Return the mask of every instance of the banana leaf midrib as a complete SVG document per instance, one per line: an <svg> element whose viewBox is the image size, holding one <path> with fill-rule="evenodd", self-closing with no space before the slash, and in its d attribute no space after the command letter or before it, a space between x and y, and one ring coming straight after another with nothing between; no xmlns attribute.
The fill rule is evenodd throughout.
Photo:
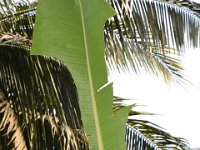
<svg viewBox="0 0 200 150"><path fill-rule="evenodd" d="M100 127L99 119L97 111L96 100L94 92L95 90L93 86L93 81L91 73L91 67L89 55L87 43L87 38L85 28L85 22L83 14L82 5L81 0L79 0L80 7L80 11L82 26L84 40L84 44L86 53L86 60L88 73L89 83L91 90L90 89L91 95L91 97L94 115L95 121L96 130L97 134L97 139L99 147L99 150L103 150L103 144L101 132Z"/></svg>

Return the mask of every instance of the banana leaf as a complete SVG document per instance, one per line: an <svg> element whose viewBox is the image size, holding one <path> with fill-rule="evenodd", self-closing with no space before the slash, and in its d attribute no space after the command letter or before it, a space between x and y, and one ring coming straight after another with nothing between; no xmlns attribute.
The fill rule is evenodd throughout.
<svg viewBox="0 0 200 150"><path fill-rule="evenodd" d="M103 0L78 1L74 0L58 0L60 1L49 0L48 2L41 0L38 4L37 15L34 33L33 34L33 39L32 54L37 54L55 57L59 59L67 65L73 77L78 90L78 94L80 99L80 105L84 127L89 139L90 148L96 150L103 150L104 149L109 150L114 148L120 150L125 149L125 143L124 139L125 131L125 125L130 107L125 108L121 111L115 114L113 113L112 108L113 99L112 98L112 84L108 83L107 78L106 67L104 59L104 49L103 30L104 24L107 18L114 13L110 6Z"/></svg>

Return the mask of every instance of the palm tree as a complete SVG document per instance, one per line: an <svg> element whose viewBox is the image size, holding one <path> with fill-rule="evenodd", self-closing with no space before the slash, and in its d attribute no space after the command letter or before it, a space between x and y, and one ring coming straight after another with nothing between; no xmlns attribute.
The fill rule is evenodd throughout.
<svg viewBox="0 0 200 150"><path fill-rule="evenodd" d="M116 11L117 15L107 21L105 25L105 33L106 55L107 65L110 71L111 70L119 71L131 68L126 65L130 62L132 71L138 72L142 66L148 71L158 74L160 71L162 76L168 81L174 79L179 82L185 82L186 80L183 73L182 74L183 69L180 64L180 62L177 58L181 53L181 47L184 45L182 35L183 37L184 28L180 35L175 32L177 31L169 31L170 34L166 36L164 31L167 30L166 25L165 18L155 18L157 11L163 12L169 9L171 14L175 14L171 18L181 21L181 17L185 18L185 11L193 16L188 20L193 19L198 23L198 16L191 11L188 10L180 11L180 14L176 13L173 5L158 2L138 1L122 1L109 1ZM3 34L1 36L1 43L20 46L31 47L32 31L34 26L35 16L35 11L37 7L37 3L31 3L23 1L16 4L14 3L2 4L2 8L3 12L1 16L1 30ZM184 140L177 138L173 138L151 123L151 126L148 126L149 122L134 120L129 119L128 123L136 129L131 128L127 125L127 134L134 131L134 135L138 135L138 139L142 137L138 142L145 141L142 135L143 135L150 139L159 146L159 142L161 147L169 145L176 147L181 142L185 143ZM195 46L199 43L198 38L199 34L195 34L191 37L190 32L187 36L195 41L191 43ZM85 140L85 133L83 133L82 140L84 144L76 144L87 148L87 143ZM149 128L154 130L150 130L155 135L161 135L159 136L155 136L155 140L146 134L150 132ZM167 24L172 24L174 28L182 23L176 25L172 20L171 22L167 22ZM193 24L190 29L197 28L195 33L199 33L199 29ZM140 133L134 129L141 130L143 127L147 130ZM180 148L187 149L187 145L182 144ZM169 42L169 35L174 35L171 42ZM82 123L77 129L82 132ZM140 14L150 14L149 12L152 12L148 17ZM161 20L162 24L157 22L155 20ZM74 129L74 126L69 126L70 129ZM24 117L26 118L26 113L23 113ZM15 9L10 9L12 5ZM138 7L143 9L133 9ZM38 120L34 120L33 122L38 122ZM169 138L174 140L166 140ZM42 113L39 118L42 118ZM57 119L55 114L54 119ZM153 23L150 19L155 21ZM52 115L54 110L51 111ZM9 93L3 92L9 95ZM134 138L131 137L129 140ZM49 120L50 124L51 120ZM161 7L154 7L159 6Z"/></svg>
<svg viewBox="0 0 200 150"><path fill-rule="evenodd" d="M127 70L136 72L140 72L141 68L144 68L147 72L151 72L157 75L160 74L167 81L174 80L181 83L186 81L182 67L178 56L183 55L183 52L192 47L199 47L200 43L199 36L199 15L188 9L162 2L157 1L139 0L135 1L127 0L128 1L121 0L116 1L109 1L116 11L117 15L113 17L106 22L105 36L107 52L105 57L107 61L109 70L114 71Z"/></svg>
<svg viewBox="0 0 200 150"><path fill-rule="evenodd" d="M0 45L0 73L1 77L0 82L1 87L0 92L0 118L1 122L0 127L0 141L1 149L47 149L88 149L88 145L86 135L83 128L78 100L77 91L73 80L66 66L56 59L39 56L31 56L29 51L25 49L4 45Z"/></svg>
<svg viewBox="0 0 200 150"><path fill-rule="evenodd" d="M106 57L108 70L122 73L125 70L140 72L142 66L148 72L152 72L155 74L160 74L164 77L165 81L171 81L171 79L184 84L188 82L184 74L184 69L180 63L179 56L184 54L182 53L192 47L200 47L199 28L199 13L191 11L187 8L181 9L182 5L177 7L168 3L164 3L157 1L140 0L136 1L130 1L109 1L116 11L117 15L106 22L105 32L107 53ZM189 149L185 144L184 139L180 140L181 139L171 140L177 142L167 142L170 141L167 136L159 139L160 135L152 136L156 133L162 133L162 131L158 132L155 131L149 135L144 133L144 129L150 129L148 133L152 132L150 126L143 126L144 123L137 123L138 120L129 119L128 123L134 127L137 131L141 131L146 137L158 145L159 148L166 149L172 148L173 143L180 143L180 147L174 146L175 149ZM159 14L163 12L163 17ZM186 39L182 38L187 35ZM197 3L195 7L199 6ZM147 125L148 121L144 124Z"/></svg>

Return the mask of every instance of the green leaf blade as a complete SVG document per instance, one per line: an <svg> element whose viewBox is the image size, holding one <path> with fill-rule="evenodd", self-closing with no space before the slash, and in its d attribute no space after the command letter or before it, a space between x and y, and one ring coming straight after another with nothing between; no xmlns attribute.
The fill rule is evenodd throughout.
<svg viewBox="0 0 200 150"><path fill-rule="evenodd" d="M88 135L90 147L95 150L100 149L108 149L109 145L120 145L120 142L115 142L115 136L114 134L118 128L113 128L113 126L118 121L112 115L112 87L108 86L102 87L107 84L107 80L106 67L104 59L104 50L103 29L106 19L114 13L107 3L102 0L83 1L81 0L69 0L67 1L63 0L57 1L49 0L47 4L44 0L40 0L38 5L37 16L33 40L32 54L39 54L56 57L65 63L71 72L78 89L78 92L80 100L80 104L84 126ZM123 121L123 126L122 130L125 134L125 128L124 128L127 117L121 117ZM122 137L121 146L117 148L125 147L124 135L119 135ZM104 126L104 122L110 124L107 128ZM106 113L101 113L106 106ZM105 139L109 139L110 140L105 142ZM108 96L104 96L107 92Z"/></svg>

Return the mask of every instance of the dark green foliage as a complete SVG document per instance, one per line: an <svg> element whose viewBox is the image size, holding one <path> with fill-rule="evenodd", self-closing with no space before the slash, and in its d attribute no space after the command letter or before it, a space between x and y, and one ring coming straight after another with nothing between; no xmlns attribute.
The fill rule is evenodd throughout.
<svg viewBox="0 0 200 150"><path fill-rule="evenodd" d="M19 135L14 135L18 128L21 132L25 141L25 147L28 149L59 149L88 149L88 145L82 124L80 110L78 102L77 90L70 73L65 65L64 65L59 61L53 58L49 58L42 56L31 56L29 51L26 50L19 47L15 47L2 45L0 47L0 89L5 94L4 99L0 99L1 112L0 113L0 127L1 131L0 138L0 142L4 149L19 148L24 143L15 144ZM15 126L11 126L11 120L6 121L4 117L8 112L3 107L7 106L13 113L15 118ZM7 115L7 119L11 118L13 115Z"/></svg>

